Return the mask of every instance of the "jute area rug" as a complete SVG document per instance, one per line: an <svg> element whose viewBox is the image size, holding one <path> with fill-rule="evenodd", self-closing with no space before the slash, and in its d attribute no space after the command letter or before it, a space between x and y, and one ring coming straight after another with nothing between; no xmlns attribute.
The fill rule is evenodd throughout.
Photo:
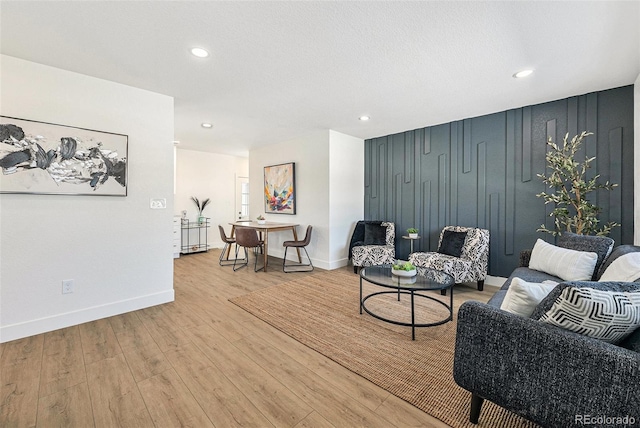
<svg viewBox="0 0 640 428"><path fill-rule="evenodd" d="M321 273L263 289L235 298L230 301L300 342L420 409L453 427L475 427L468 420L471 394L456 385L452 375L456 320L439 326L416 328L416 341L411 341L411 328L382 322L367 314L359 315L359 276L351 273L331 271ZM478 427L534 427L535 425L485 400ZM409 297L403 295L399 303L395 294L368 299L367 307L390 318L409 321ZM447 313L445 308L426 299L416 299L421 308L415 321L424 323L446 317ZM366 285L365 292L382 291L380 287ZM433 297L440 297L438 292L434 292Z"/></svg>

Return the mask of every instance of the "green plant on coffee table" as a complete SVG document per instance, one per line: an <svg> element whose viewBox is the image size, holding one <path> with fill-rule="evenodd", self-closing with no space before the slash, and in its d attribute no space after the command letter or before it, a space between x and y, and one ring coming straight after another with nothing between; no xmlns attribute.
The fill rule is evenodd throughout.
<svg viewBox="0 0 640 428"><path fill-rule="evenodd" d="M416 234L420 231L416 228L408 228L407 231L407 233L412 234Z"/></svg>
<svg viewBox="0 0 640 428"><path fill-rule="evenodd" d="M396 264L393 265L393 270L399 270L408 271L415 270L416 268L413 264L407 261L407 262Z"/></svg>
<svg viewBox="0 0 640 428"><path fill-rule="evenodd" d="M596 157L588 157L581 163L574 159L580 147L584 138L593 134L584 131L580 134L575 136L569 142L567 133L564 138L562 148L554 143L550 137L547 144L550 148L546 155L547 167L551 170L550 174L536 174L549 188L556 189L554 193L541 192L535 196L544 198L545 204L554 203L555 207L549 216L554 217L555 230L550 230L543 224L537 231L547 232L555 236L564 232L573 232L577 234L607 236L613 228L620 225L615 222L609 222L598 229L598 218L601 208L591 203L587 198L588 194L600 189L611 190L618 185L607 181L603 183L599 182L600 174L588 180L585 174Z"/></svg>

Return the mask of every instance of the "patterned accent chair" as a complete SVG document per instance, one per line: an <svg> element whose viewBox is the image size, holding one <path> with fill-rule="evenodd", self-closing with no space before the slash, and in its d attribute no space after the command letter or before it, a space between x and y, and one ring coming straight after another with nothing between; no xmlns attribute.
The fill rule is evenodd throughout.
<svg viewBox="0 0 640 428"><path fill-rule="evenodd" d="M375 221L358 221L351 239L349 253L354 269L354 273L357 273L359 267L373 266L395 263L395 224L391 222Z"/></svg>
<svg viewBox="0 0 640 428"><path fill-rule="evenodd" d="M417 267L418 274L424 275L426 267L445 272L452 276L457 284L464 282L477 282L478 290L482 291L485 279L487 275L490 237L489 231L485 229L455 226L447 226L442 231L439 239L438 252L415 252L410 255L409 261Z"/></svg>

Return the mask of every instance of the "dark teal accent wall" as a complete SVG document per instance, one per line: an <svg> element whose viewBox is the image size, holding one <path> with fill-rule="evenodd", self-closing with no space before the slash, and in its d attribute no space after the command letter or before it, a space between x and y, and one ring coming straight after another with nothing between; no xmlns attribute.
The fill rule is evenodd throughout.
<svg viewBox="0 0 640 428"><path fill-rule="evenodd" d="M489 229L491 234L489 275L506 276L518 265L520 251L532 247L538 237L553 243L553 236L535 230L545 222L550 229L554 221L548 215L552 208L535 195L546 189L537 175L545 171L546 142L549 136L559 143L566 133L571 137L585 130L593 132L583 147L583 156L597 156L589 175L600 174L602 180L609 180L620 185L612 191L599 191L594 202L602 207L601 222L616 221L623 226L615 228L610 236L619 244L633 244L633 85L579 96L371 139L365 141L365 220L388 220L396 223L396 257L406 259L410 250L409 241L401 238L410 226L420 229L421 240L414 242L414 251L436 251L439 232L446 225L474 226Z"/></svg>

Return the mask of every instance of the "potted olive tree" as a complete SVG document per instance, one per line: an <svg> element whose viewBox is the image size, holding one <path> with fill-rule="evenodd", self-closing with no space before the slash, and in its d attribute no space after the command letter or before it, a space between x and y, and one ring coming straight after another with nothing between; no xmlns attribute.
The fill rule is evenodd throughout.
<svg viewBox="0 0 640 428"><path fill-rule="evenodd" d="M588 157L582 162L576 161L576 154L580 148L585 137L593 134L584 131L569 140L568 133L564 136L562 147L554 143L550 137L547 143L549 149L546 155L546 161L550 174L536 174L548 187L555 190L549 193L543 192L535 195L544 199L545 204L554 204L554 209L549 215L554 218L555 229L552 230L543 225L537 230L549 233L555 236L564 232L572 232L577 234L606 236L619 224L611 221L599 227L599 215L601 208L593 204L588 198L589 194L600 189L612 190L617 184L600 182L600 175L596 175L592 178L588 179L585 174L596 157Z"/></svg>

